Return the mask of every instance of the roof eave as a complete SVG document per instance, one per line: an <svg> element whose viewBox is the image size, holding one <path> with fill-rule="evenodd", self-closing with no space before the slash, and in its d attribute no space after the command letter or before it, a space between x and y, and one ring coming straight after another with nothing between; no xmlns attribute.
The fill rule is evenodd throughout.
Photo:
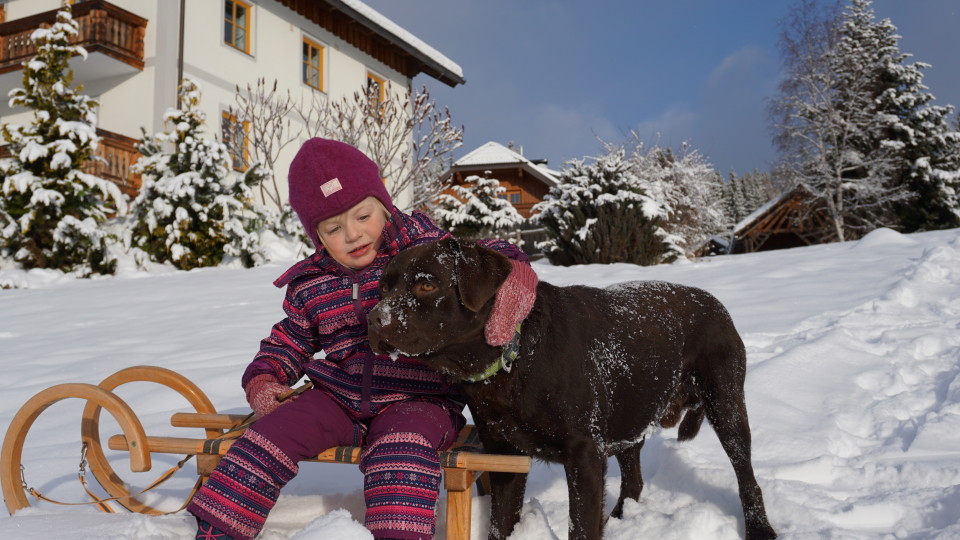
<svg viewBox="0 0 960 540"><path fill-rule="evenodd" d="M399 37L348 4L340 0L325 0L328 4L345 13L357 22L367 28L414 58L424 66L423 72L428 75L452 87L466 83L465 78L459 74L451 71L416 47Z"/></svg>

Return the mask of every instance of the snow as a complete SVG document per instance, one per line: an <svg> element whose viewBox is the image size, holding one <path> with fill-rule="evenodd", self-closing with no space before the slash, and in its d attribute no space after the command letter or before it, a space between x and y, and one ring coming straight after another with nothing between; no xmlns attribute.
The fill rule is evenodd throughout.
<svg viewBox="0 0 960 540"><path fill-rule="evenodd" d="M748 348L746 392L753 437L753 461L771 522L783 539L960 539L960 229L907 235L880 228L859 241L646 267L623 264L562 267L533 263L541 279L560 285L581 284L604 286L635 279L663 280L703 287L727 305ZM7 426L18 408L32 395L52 385L69 382L96 383L122 368L143 363L171 368L198 383L221 412L247 413L239 379L261 340L280 317L283 291L270 284L292 262L293 250L273 249L292 259L246 270L237 265L184 272L156 264L139 271L129 256L121 258L117 277L78 281L55 271L13 271L0 260L0 285L26 287L0 291L0 425ZM622 519L609 519L604 537L609 540L710 538L723 540L743 537L743 522L733 470L707 423L695 440L680 444L675 429L653 432L642 450L645 485L640 503L628 502ZM353 465L307 464L284 491L261 539L370 539L363 527L362 477ZM155 517L126 513L102 514L91 508L37 504L0 519L0 539L169 539L193 537L194 520L184 513ZM85 498L76 478L79 455L79 403L71 400L52 405L35 423L26 442L26 483L55 498L73 501ZM512 540L567 539L567 487L561 466L534 463L521 520ZM149 434L191 436L190 430L168 426L170 413L189 409L184 400L158 385L137 382L117 389L142 420ZM149 500L174 510L194 480L191 463ZM108 452L114 467L124 479L141 488L176 461L171 457L156 457L153 472L130 474L120 452ZM475 498L472 539L486 538L489 497ZM616 502L620 472L612 459L607 480L607 510ZM116 427L103 425L104 436L120 431ZM445 503L438 514L442 526Z"/></svg>

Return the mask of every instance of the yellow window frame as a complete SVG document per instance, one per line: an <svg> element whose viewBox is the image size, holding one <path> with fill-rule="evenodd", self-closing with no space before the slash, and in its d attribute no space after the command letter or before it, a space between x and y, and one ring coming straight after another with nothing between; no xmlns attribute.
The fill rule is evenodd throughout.
<svg viewBox="0 0 960 540"><path fill-rule="evenodd" d="M248 169L247 162L248 164L250 159L249 146L249 138L250 124L247 120L240 123L234 115L227 111L223 111L221 116L222 120L221 125L221 137L228 150L231 166L235 171L244 172ZM239 156L236 151L236 147L231 144L236 136L242 130L243 140L241 146L242 152Z"/></svg>
<svg viewBox="0 0 960 540"><path fill-rule="evenodd" d="M224 0L224 43L225 43L245 53L250 54L251 4L247 3L242 0ZM242 10L244 16L241 24L237 23L238 17L238 13ZM238 30L243 32L242 46L239 42L238 35Z"/></svg>
<svg viewBox="0 0 960 540"><path fill-rule="evenodd" d="M307 85L321 91L325 91L324 68L325 64L324 57L326 49L324 46L304 36L302 48L302 81ZM313 84L313 78L308 75L316 74L316 84Z"/></svg>
<svg viewBox="0 0 960 540"><path fill-rule="evenodd" d="M372 98L370 103L371 111L377 111L378 114L383 115L382 107L386 101L386 82L384 78L376 75L371 72L367 72L367 91L369 94L369 89L372 84L376 84L378 88L377 95Z"/></svg>

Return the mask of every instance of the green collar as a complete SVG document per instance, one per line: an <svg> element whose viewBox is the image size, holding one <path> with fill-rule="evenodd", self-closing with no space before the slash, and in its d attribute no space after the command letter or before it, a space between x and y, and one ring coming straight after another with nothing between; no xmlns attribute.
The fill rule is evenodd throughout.
<svg viewBox="0 0 960 540"><path fill-rule="evenodd" d="M509 343L504 346L502 354L490 365L481 373L464 380L473 383L485 381L501 371L510 372L513 364L519 354L522 321L516 325L514 336Z"/></svg>

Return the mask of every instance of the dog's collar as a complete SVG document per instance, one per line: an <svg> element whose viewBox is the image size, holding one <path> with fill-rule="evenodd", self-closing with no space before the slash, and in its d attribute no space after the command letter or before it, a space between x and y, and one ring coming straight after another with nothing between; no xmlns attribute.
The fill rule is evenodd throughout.
<svg viewBox="0 0 960 540"><path fill-rule="evenodd" d="M511 371L513 363L519 355L519 351L522 321L516 325L514 335L510 342L503 347L503 351L501 355L481 373L464 380L473 383L485 381L493 376L502 370L509 373Z"/></svg>

